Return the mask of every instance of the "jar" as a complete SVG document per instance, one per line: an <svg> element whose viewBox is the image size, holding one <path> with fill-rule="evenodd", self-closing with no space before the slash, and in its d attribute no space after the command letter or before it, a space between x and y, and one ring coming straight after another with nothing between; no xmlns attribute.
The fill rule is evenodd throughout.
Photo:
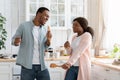
<svg viewBox="0 0 120 80"><path fill-rule="evenodd" d="M60 56L64 56L65 52L65 50L64 46L60 46Z"/></svg>
<svg viewBox="0 0 120 80"><path fill-rule="evenodd" d="M53 48L48 48L47 52L51 53L50 54L51 59L53 56L54 58L53 49Z"/></svg>

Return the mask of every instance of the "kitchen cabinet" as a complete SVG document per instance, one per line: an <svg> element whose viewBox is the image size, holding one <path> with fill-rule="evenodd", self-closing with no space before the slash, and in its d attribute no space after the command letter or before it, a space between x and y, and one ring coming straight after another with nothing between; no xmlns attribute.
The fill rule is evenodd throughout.
<svg viewBox="0 0 120 80"><path fill-rule="evenodd" d="M0 59L0 80L20 80L20 75L21 67L16 65L15 62L17 60L13 59ZM50 64L52 63L61 64L65 63L68 58L69 57L59 57L61 58L56 58L52 59L54 58L48 58L44 60L46 60L45 63L46 61L46 66L47 66L49 71L51 80L64 80L64 76L66 71L64 69L57 67L59 68L50 68Z"/></svg>
<svg viewBox="0 0 120 80"><path fill-rule="evenodd" d="M51 80L64 80L64 76L66 71L63 69L59 67L54 68L50 68L50 65L51 63L62 64L66 62L64 59L63 61L61 60L57 61L46 61L47 66L49 71Z"/></svg>
<svg viewBox="0 0 120 80"><path fill-rule="evenodd" d="M0 80L12 80L12 67L13 63L11 62L0 62Z"/></svg>
<svg viewBox="0 0 120 80"><path fill-rule="evenodd" d="M119 80L120 78L120 71L118 70L112 69L112 68L99 65L95 64L92 64L91 67L91 77L92 75L91 79L92 78L91 80Z"/></svg>

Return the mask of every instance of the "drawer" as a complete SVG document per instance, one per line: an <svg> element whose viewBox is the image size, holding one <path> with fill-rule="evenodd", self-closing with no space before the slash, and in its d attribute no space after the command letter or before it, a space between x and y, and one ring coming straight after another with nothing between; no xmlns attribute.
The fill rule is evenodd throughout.
<svg viewBox="0 0 120 80"><path fill-rule="evenodd" d="M9 73L12 69L11 64L5 64L7 63L3 64L5 63L0 63L0 73Z"/></svg>

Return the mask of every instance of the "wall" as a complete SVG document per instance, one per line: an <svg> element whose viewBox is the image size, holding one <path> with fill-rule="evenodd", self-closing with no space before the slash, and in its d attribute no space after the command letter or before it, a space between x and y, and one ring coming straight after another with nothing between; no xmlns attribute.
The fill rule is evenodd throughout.
<svg viewBox="0 0 120 80"><path fill-rule="evenodd" d="M11 3L10 5L11 1L9 0L1 0L0 5L0 12L5 18L6 16L7 22L6 20L6 25L5 25L8 33L7 44L6 42L7 47L6 45L7 49L6 52L9 51L11 51L11 46L9 42L8 42L10 39L11 34L12 36L11 31ZM5 50L0 50L0 53L5 52ZM9 47L9 48L8 49L8 47Z"/></svg>
<svg viewBox="0 0 120 80"><path fill-rule="evenodd" d="M5 24L8 35L6 43L6 50L2 49L4 50L0 50L0 53L16 53L18 49L18 48L13 47L11 44L11 39L13 35L14 34L16 29L21 22L25 21L25 8L24 10L25 6L25 0L1 0L0 5L0 12L4 17L5 15L7 22L6 20L6 24Z"/></svg>
<svg viewBox="0 0 120 80"><path fill-rule="evenodd" d="M88 15L87 13L88 16L87 16L89 24L89 26L91 26L94 30L94 35L95 33L94 37L95 36L93 40L94 44L93 46L95 47L96 46L95 42L97 41L97 37L99 37L95 34L99 34L99 27L98 29L99 25L99 21L100 23L99 18L99 0L88 0L88 13L87 11Z"/></svg>

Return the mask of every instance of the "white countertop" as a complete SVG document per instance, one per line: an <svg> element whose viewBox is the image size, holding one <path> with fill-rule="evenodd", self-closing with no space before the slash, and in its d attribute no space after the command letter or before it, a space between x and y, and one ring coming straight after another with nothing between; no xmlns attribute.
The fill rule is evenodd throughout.
<svg viewBox="0 0 120 80"><path fill-rule="evenodd" d="M61 56L58 58L45 58L46 61L52 61L55 60L53 61L60 60L66 60L70 57L68 56ZM14 58L0 58L0 62L15 62L17 60Z"/></svg>
<svg viewBox="0 0 120 80"><path fill-rule="evenodd" d="M118 70L120 71L120 64L118 65L111 64L113 63L113 59L107 58L92 58L92 64L100 65L101 66L113 69ZM46 61L53 61L64 60L68 60L69 56L61 56L58 58L45 58ZM9 59L4 59L0 58L0 62L15 62L17 60L15 58Z"/></svg>
<svg viewBox="0 0 120 80"><path fill-rule="evenodd" d="M108 68L114 69L115 70L119 70L120 72L120 64L113 64L114 59L106 58L92 58L92 64L94 64Z"/></svg>

